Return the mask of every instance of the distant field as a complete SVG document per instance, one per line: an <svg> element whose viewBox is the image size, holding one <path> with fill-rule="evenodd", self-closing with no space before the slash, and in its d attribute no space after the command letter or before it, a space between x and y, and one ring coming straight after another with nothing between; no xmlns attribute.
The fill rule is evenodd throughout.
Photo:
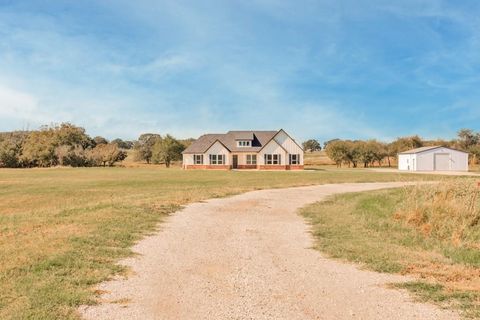
<svg viewBox="0 0 480 320"><path fill-rule="evenodd" d="M432 176L424 176L371 172L360 170L315 169L298 172L269 172L253 171L249 172L223 171L183 171L176 168L145 167L141 168L92 168L0 169L0 319L75 319L77 306L94 302L93 285L125 270L114 263L120 259L131 254L130 248L135 241L154 230L158 221L184 204L208 198L219 197L256 189L331 183L432 179Z"/></svg>
<svg viewBox="0 0 480 320"><path fill-rule="evenodd" d="M329 158L324 150L320 151L310 152L305 152L304 159L304 164L308 166L323 165L335 165L335 162L334 162Z"/></svg>
<svg viewBox="0 0 480 320"><path fill-rule="evenodd" d="M315 166L330 165L335 166L335 162L333 161L329 158L324 150L319 151L311 152L306 152L304 156L304 162L306 166ZM397 165L396 160L393 158L390 159L391 163L391 167L396 167ZM382 167L386 167L389 165L388 164L387 160L383 160L382 165ZM375 163L374 166L378 166L378 163Z"/></svg>

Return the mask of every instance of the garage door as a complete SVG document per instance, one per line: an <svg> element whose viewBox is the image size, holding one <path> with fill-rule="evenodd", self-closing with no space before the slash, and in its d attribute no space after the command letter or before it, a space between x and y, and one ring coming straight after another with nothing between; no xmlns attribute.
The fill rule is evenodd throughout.
<svg viewBox="0 0 480 320"><path fill-rule="evenodd" d="M434 156L435 170L438 171L446 171L450 170L449 161L449 154L435 154Z"/></svg>

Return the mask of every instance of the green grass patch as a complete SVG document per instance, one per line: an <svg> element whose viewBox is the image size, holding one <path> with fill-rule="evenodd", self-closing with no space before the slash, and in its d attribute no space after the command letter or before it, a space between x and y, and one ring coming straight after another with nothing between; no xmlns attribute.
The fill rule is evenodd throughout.
<svg viewBox="0 0 480 320"><path fill-rule="evenodd" d="M440 284L434 284L421 281L409 281L411 282L393 284L393 287L407 290L415 294L417 300L424 302L434 302L445 307L456 308L462 310L465 317L468 318L478 319L480 316L480 308L478 302L480 298L480 293L471 291L451 290Z"/></svg>

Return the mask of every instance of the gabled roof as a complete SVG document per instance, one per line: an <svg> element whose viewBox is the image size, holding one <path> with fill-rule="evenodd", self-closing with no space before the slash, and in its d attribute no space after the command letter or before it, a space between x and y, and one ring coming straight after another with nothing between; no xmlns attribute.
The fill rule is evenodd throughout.
<svg viewBox="0 0 480 320"><path fill-rule="evenodd" d="M253 131L230 131L226 133L234 136L235 140L253 140L254 138L254 136Z"/></svg>
<svg viewBox="0 0 480 320"><path fill-rule="evenodd" d="M225 134L206 134L201 136L182 152L187 154L204 153L218 140L221 143L231 152L257 152L272 139L280 131L230 131ZM237 147L237 140L250 140L250 136L252 143L252 147Z"/></svg>
<svg viewBox="0 0 480 320"><path fill-rule="evenodd" d="M443 148L460 152L467 153L467 152L450 148L449 147L435 146L428 146L426 147L422 147L409 150L402 152L398 153L401 154L416 154L421 153L427 151L433 150L434 149Z"/></svg>
<svg viewBox="0 0 480 320"><path fill-rule="evenodd" d="M188 147L182 152L184 153L203 153L208 150L211 146L223 136L223 134L206 134L201 136L196 140Z"/></svg>
<svg viewBox="0 0 480 320"><path fill-rule="evenodd" d="M264 145L259 151L263 150L266 146L272 142L274 142L276 144L282 149L286 152L288 153L288 151L276 140L274 138L276 135L266 143Z"/></svg>
<svg viewBox="0 0 480 320"><path fill-rule="evenodd" d="M285 130L281 129L275 133L268 142L263 145L263 146L260 150L264 148L272 139L273 141L275 137L281 132L285 133L302 151L304 151L303 147L298 144ZM284 147L282 146L275 140L280 147L286 151Z"/></svg>

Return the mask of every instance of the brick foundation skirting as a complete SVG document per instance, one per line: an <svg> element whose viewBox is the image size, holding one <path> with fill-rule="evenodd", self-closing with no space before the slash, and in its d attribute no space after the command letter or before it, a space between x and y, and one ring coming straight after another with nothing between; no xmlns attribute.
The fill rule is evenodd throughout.
<svg viewBox="0 0 480 320"><path fill-rule="evenodd" d="M222 170L227 170L231 169L231 166L229 165L186 165L185 164L184 169L205 169Z"/></svg>
<svg viewBox="0 0 480 320"><path fill-rule="evenodd" d="M271 170L303 170L305 166L301 165L238 165L237 169L250 169ZM229 165L186 165L182 167L185 169L201 169L222 170L229 170L233 168Z"/></svg>
<svg viewBox="0 0 480 320"><path fill-rule="evenodd" d="M262 170L287 170L287 166L285 165L259 165L259 169Z"/></svg>
<svg viewBox="0 0 480 320"><path fill-rule="evenodd" d="M239 165L238 164L237 169L257 169L257 165Z"/></svg>
<svg viewBox="0 0 480 320"><path fill-rule="evenodd" d="M262 170L303 170L305 166L301 165L259 165L259 169Z"/></svg>
<svg viewBox="0 0 480 320"><path fill-rule="evenodd" d="M304 170L304 166L302 165L289 165L287 170Z"/></svg>

